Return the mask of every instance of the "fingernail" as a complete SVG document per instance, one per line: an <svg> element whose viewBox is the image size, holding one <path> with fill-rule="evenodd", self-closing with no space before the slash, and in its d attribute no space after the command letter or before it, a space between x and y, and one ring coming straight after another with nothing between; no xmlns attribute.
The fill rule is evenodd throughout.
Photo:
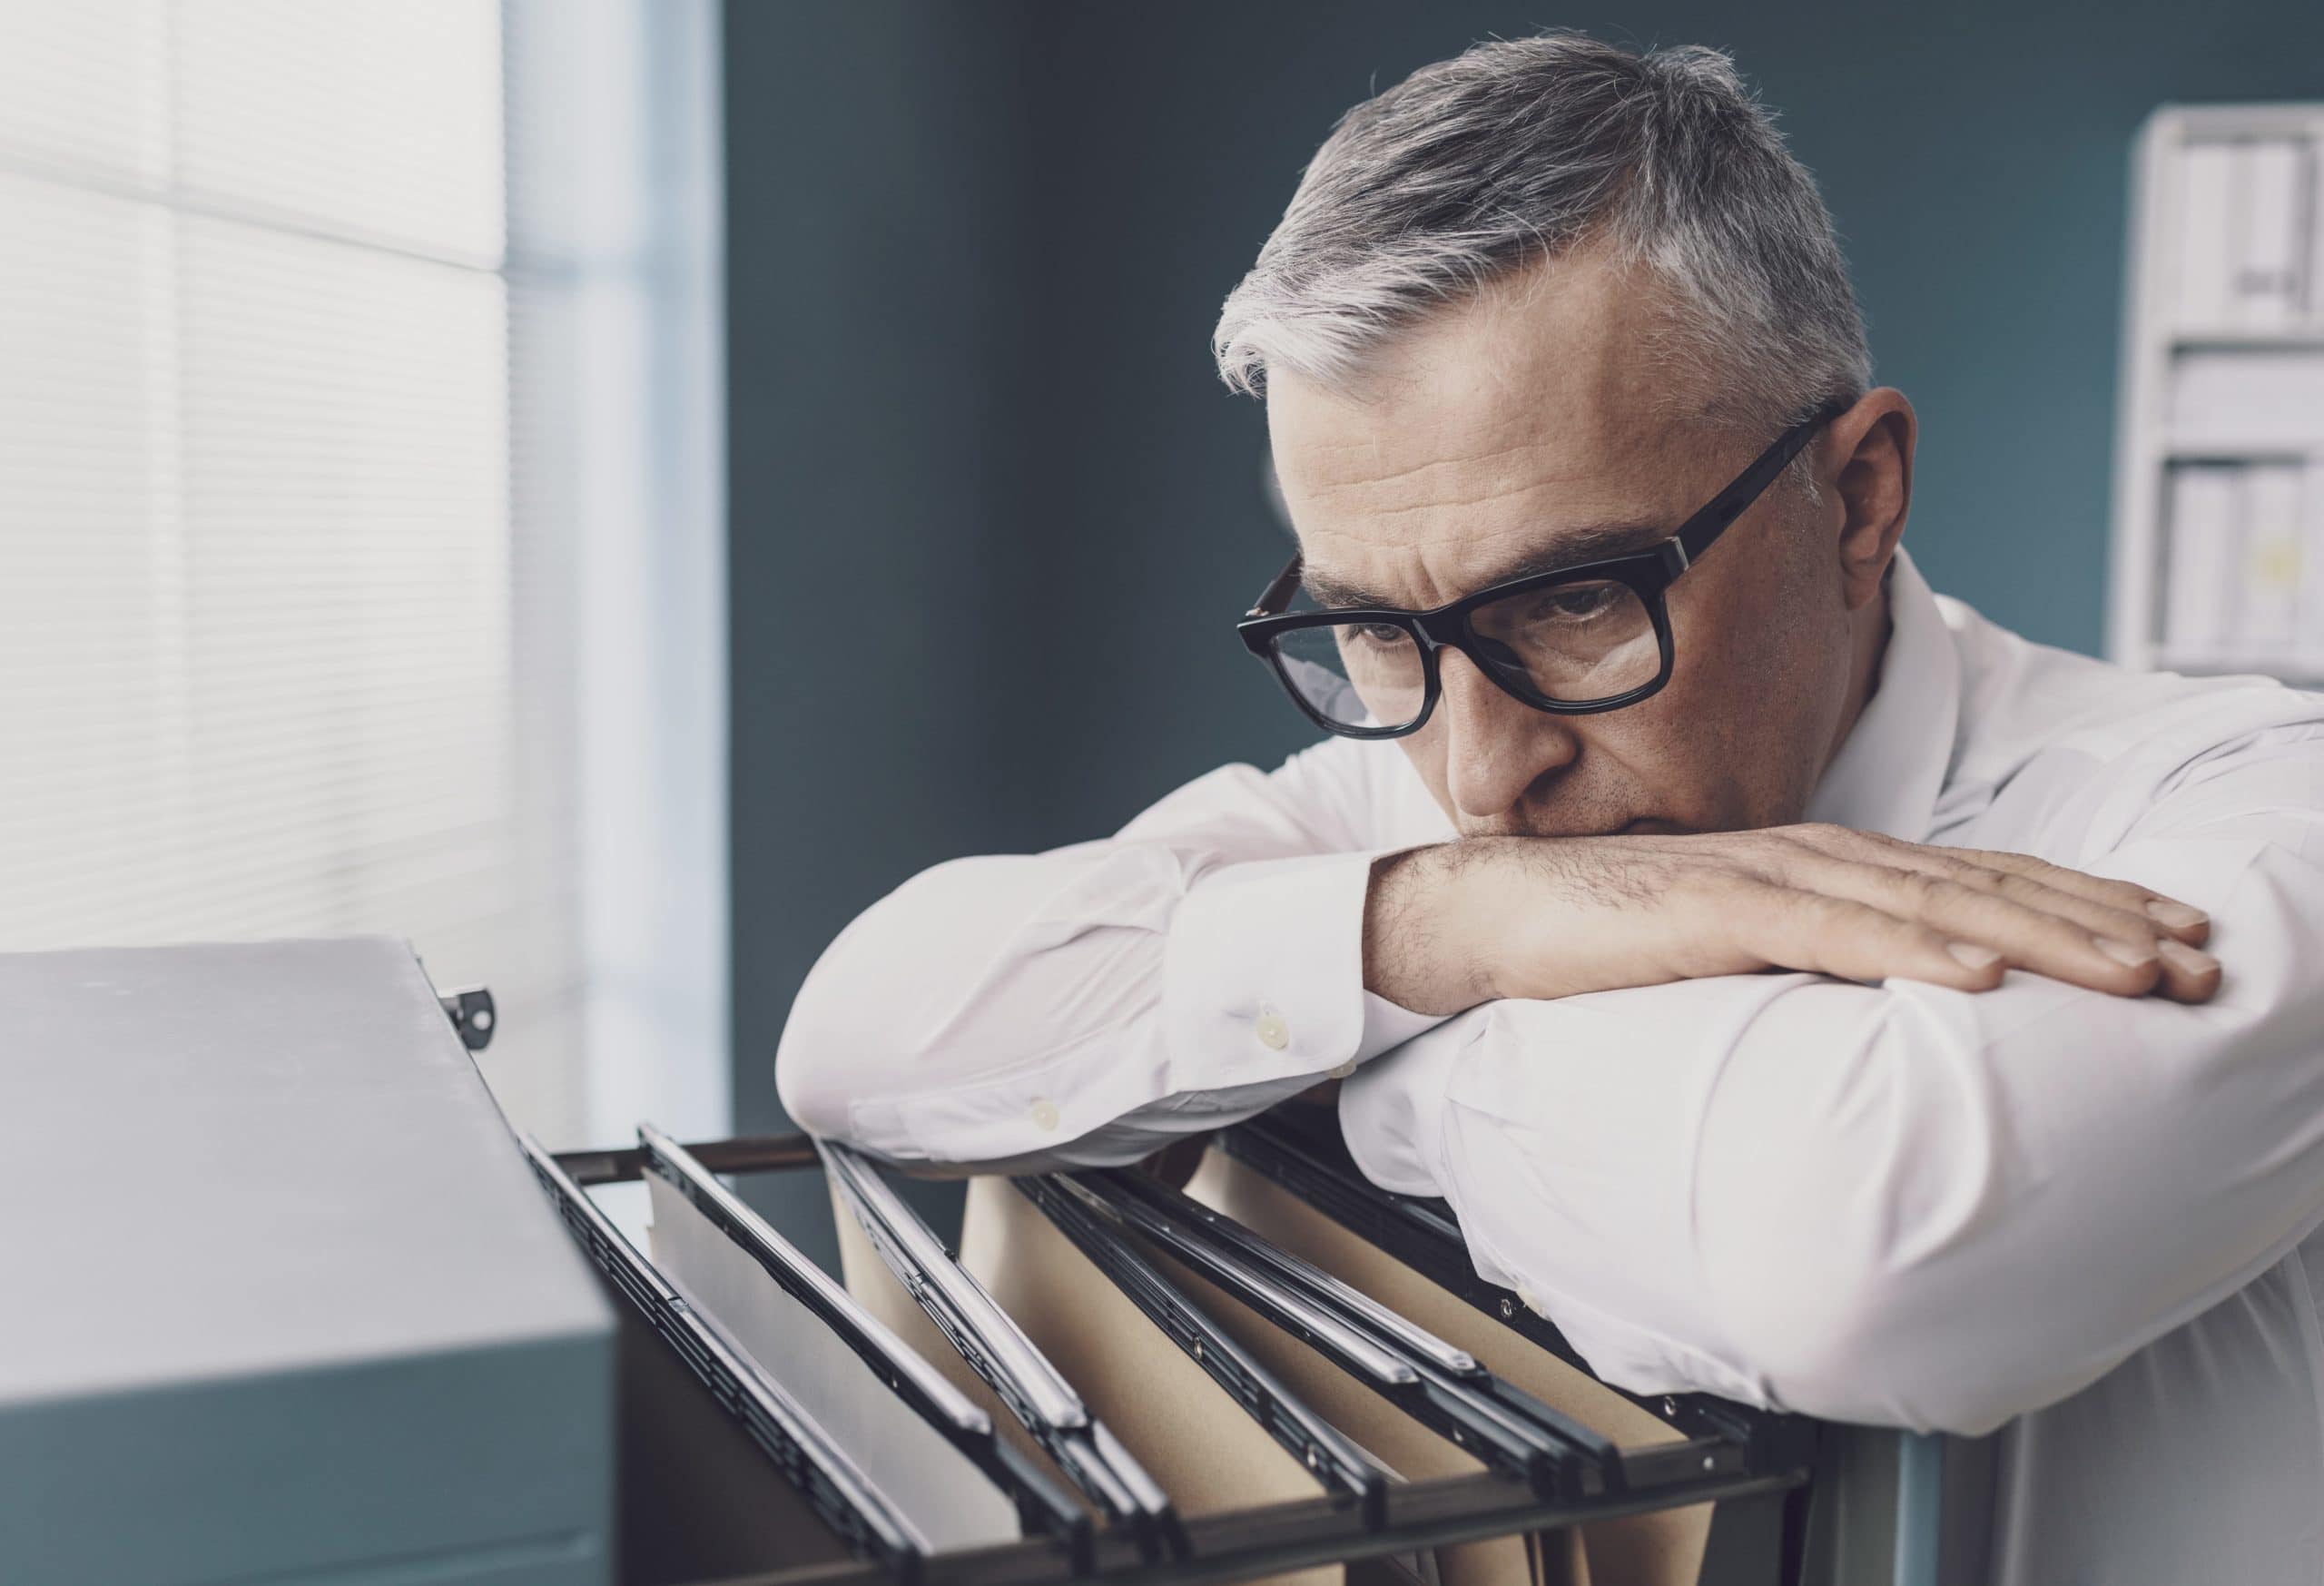
<svg viewBox="0 0 2324 1586"><path fill-rule="evenodd" d="M2096 944L2101 951L2127 967L2139 970L2153 964L2156 959L2156 948L2151 944L2141 944L2111 938L2099 938Z"/></svg>
<svg viewBox="0 0 2324 1586"><path fill-rule="evenodd" d="M2172 969L2188 975L2203 975L2217 970L2219 966L2217 959L2206 952L2179 941L2165 940L2159 944L2160 951Z"/></svg>
<svg viewBox="0 0 2324 1586"><path fill-rule="evenodd" d="M1989 969L2001 960L2002 954L1987 947L1965 941L1952 941L1947 944L1947 951L1962 964L1972 970L1982 971Z"/></svg>
<svg viewBox="0 0 2324 1586"><path fill-rule="evenodd" d="M2189 929L2207 922L2209 917L2204 911L2179 902L2166 900L2152 900L2145 908L2152 918L2171 929Z"/></svg>

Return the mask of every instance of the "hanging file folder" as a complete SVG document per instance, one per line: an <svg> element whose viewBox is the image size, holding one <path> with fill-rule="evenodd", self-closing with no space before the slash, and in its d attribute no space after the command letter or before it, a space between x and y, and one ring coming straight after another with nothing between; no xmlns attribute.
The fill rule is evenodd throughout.
<svg viewBox="0 0 2324 1586"><path fill-rule="evenodd" d="M1324 1418L1302 1403L1084 1203L1071 1182L1046 1177L1016 1179L1016 1187L1086 1256L1289 1452L1329 1487L1359 1505L1370 1524L1381 1523L1390 1473Z"/></svg>
<svg viewBox="0 0 2324 1586"><path fill-rule="evenodd" d="M568 1226L599 1271L729 1412L796 1490L804 1494L821 1523L856 1552L895 1565L907 1580L914 1576L911 1562L924 1552L911 1524L863 1475L853 1459L709 1319L696 1313L655 1266L634 1248L557 1162L527 1137L518 1143Z"/></svg>
<svg viewBox="0 0 2324 1586"><path fill-rule="evenodd" d="M1479 1458L1524 1477L1545 1498L1619 1490L1621 1472L1610 1442L1487 1372L1472 1357L1214 1212L1147 1177L1104 1171L1070 1183L1073 1190L1270 1320L1306 1341L1344 1371Z"/></svg>
<svg viewBox="0 0 2324 1586"><path fill-rule="evenodd" d="M855 1451L862 1472L913 1525L923 1552L933 1552L1016 1539L1020 1533L1020 1505L1029 1528L1063 1532L1087 1525L1087 1517L1007 1443L996 1437L990 1419L925 1360L904 1345L679 1146L650 1126L640 1126L646 1181L654 1204L652 1242L656 1264L696 1305L718 1322L836 1439Z"/></svg>
<svg viewBox="0 0 2324 1586"><path fill-rule="evenodd" d="M845 1146L818 1142L830 1178L881 1258L964 1360L981 1377L1058 1466L1109 1518L1128 1527L1146 1552L1183 1552L1184 1543L1168 1497L1041 1353L1019 1326L958 1263L912 1208L885 1182L869 1161Z"/></svg>

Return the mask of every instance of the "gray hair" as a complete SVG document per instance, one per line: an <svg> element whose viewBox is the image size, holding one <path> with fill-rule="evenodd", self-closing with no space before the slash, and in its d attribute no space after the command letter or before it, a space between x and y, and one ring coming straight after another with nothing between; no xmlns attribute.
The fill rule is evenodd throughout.
<svg viewBox="0 0 2324 1586"><path fill-rule="evenodd" d="M1715 422L1758 429L1803 417L1825 401L1860 397L1872 374L1861 317L1829 216L1815 184L1722 52L1693 45L1635 54L1570 31L1484 44L1424 69L1348 112L1318 151L1254 267L1226 300L1212 341L1222 379L1235 390L1257 395L1271 367L1344 387L1384 344L1433 310L1472 295L1491 281L1584 245L1608 247L1618 264L1643 267L1674 291L1680 311L1649 352L1689 380Z"/></svg>

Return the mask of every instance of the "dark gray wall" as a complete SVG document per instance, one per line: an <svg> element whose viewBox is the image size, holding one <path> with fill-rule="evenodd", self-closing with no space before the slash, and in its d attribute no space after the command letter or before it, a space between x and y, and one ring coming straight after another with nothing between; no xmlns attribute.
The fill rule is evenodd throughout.
<svg viewBox="0 0 2324 1586"><path fill-rule="evenodd" d="M1167 787L1226 759L1275 760L1305 735L1226 630L1284 550L1260 498L1261 415L1216 385L1205 345L1217 302L1250 261L1315 144L1348 103L1478 37L1562 24L1634 43L1709 42L1733 50L1823 183L1854 262L1882 379L1910 392L1925 423L1910 544L1935 582L2037 638L2089 650L2099 645L2128 146L2140 118L2162 101L2324 97L2324 5L2310 0L2067 5L1631 5L1572 11L1484 4L1199 0L1139 6L1018 0L732 0L727 8L736 1089L743 1128L777 1126L769 1060L793 994L817 951L852 913L917 868L956 852L1046 846L1104 832Z"/></svg>

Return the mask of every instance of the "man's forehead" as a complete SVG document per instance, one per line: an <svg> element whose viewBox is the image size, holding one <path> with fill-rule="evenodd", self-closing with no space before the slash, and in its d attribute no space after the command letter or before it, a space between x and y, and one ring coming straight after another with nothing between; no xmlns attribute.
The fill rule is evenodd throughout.
<svg viewBox="0 0 2324 1586"><path fill-rule="evenodd" d="M1269 424L1278 446L1313 453L1316 466L1334 475L1387 473L1443 458L1485 466L1569 452L1577 462L1635 444L1667 406L1667 390L1648 372L1661 312L1620 284L1628 278L1606 266L1587 265L1556 275L1541 267L1507 279L1412 326L1374 354L1361 375L1346 388L1323 386L1288 371L1270 380Z"/></svg>
<svg viewBox="0 0 2324 1586"><path fill-rule="evenodd" d="M1292 376L1271 381L1267 407L1277 466L1315 586L1378 588L1420 557L1439 593L1448 581L1470 587L1497 573L1616 551L1647 538L1689 481L1671 479L1670 404L1649 378L1652 336L1665 321L1659 303L1610 268L1588 263L1564 273L1544 269L1511 279L1414 328L1351 389L1329 388Z"/></svg>

